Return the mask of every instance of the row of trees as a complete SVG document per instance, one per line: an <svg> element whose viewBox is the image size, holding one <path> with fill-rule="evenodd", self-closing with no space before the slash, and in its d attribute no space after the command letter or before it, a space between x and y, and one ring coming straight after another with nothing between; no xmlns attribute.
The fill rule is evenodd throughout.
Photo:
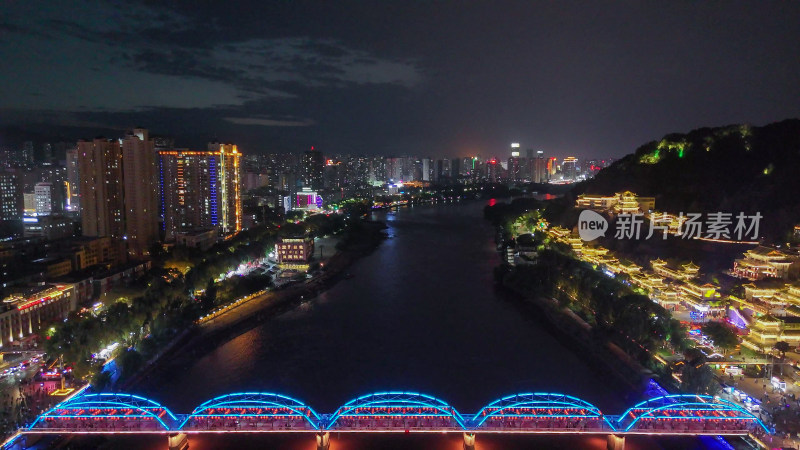
<svg viewBox="0 0 800 450"><path fill-rule="evenodd" d="M685 330L678 320L672 318L668 311L645 296L634 292L630 287L596 270L588 264L572 257L556 247L543 246L535 263L503 268L499 272L500 280L505 285L513 288L524 295L554 298L580 315L601 335L611 339L633 356L643 362L647 361L651 352L665 348L669 348L675 351L683 351L688 345L685 338Z"/></svg>
<svg viewBox="0 0 800 450"><path fill-rule="evenodd" d="M509 204L501 203L486 207L483 215L503 232L503 240L511 245L517 240L526 247L536 249L537 257L528 264L498 267L495 274L497 281L525 296L554 298L563 307L569 307L593 327L593 336L601 340L610 340L646 366L657 368L652 357L656 352L663 351L683 354L687 364L681 365L683 388L689 392L707 392L717 389L711 370L705 363L705 359L696 357L697 352L688 338L685 327L665 309L621 279L611 277L589 264L576 258L569 246L553 241L544 232L536 231L543 224L542 216L548 214L546 205L531 199L518 199ZM734 330L722 324L708 324L705 331L718 346L728 350L735 348L739 341ZM519 235L530 230L536 230L531 234Z"/></svg>
<svg viewBox="0 0 800 450"><path fill-rule="evenodd" d="M206 251L177 247L170 252L153 252L153 267L129 292L142 292L138 297L126 296L112 297L115 301L108 305L98 314L74 312L65 322L57 324L48 331L45 340L45 349L52 358L62 354L65 361L71 363L76 377L94 376L95 384L102 385L108 381L108 376L97 373L98 367L91 362L91 354L115 342L121 344L117 361L122 371L122 378L135 373L145 361L154 356L168 342L202 315L221 305L270 285L271 277L258 274L216 283L215 279L243 263L261 258L271 251L278 236L288 233L309 233L319 235L342 231L347 225L340 215L315 215L303 222L290 222L272 223L246 230ZM194 291L204 288L204 293L200 298L194 298Z"/></svg>

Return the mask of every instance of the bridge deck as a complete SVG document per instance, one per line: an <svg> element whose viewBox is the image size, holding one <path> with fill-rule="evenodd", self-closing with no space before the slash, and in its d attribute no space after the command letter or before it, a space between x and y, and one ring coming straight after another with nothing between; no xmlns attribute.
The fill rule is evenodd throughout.
<svg viewBox="0 0 800 450"><path fill-rule="evenodd" d="M332 432L359 433L464 433L570 434L723 435L740 435L769 432L762 422L750 412L730 402L712 397L692 395L663 396L651 399L634 406L620 416L607 416L594 406L580 399L559 394L528 393L505 397L490 404L474 415L463 415L441 400L422 394L402 392L385 392L362 396L347 403L332 414L317 414L314 410L298 400L277 394L263 393L244 393L221 396L204 403L185 415L175 415L165 407L151 400L129 394L82 394L65 401L43 414L32 424L20 432L34 434L95 434L210 433L228 432L249 433L309 433Z"/></svg>

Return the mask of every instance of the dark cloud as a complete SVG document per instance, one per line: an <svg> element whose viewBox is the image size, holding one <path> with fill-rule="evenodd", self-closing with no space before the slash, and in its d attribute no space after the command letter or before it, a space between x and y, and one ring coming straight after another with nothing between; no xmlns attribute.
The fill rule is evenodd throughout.
<svg viewBox="0 0 800 450"><path fill-rule="evenodd" d="M763 123L800 114L800 58L800 3L748 1L734 3L584 2L492 1L427 2L295 1L290 2L236 1L227 2L86 0L58 2L30 0L0 4L0 57L15 67L0 74L0 113L6 122L52 132L94 134L92 127L114 130L141 123L193 146L215 136L239 142L245 151L294 150L313 145L339 152L503 155L509 142L516 141L561 156L620 156L643 142L672 131L737 122Z"/></svg>
<svg viewBox="0 0 800 450"><path fill-rule="evenodd" d="M260 116L255 116L253 117L226 117L222 119L233 124L246 125L253 125L271 127L304 127L314 125L315 122L310 120L300 120L289 118L272 118Z"/></svg>

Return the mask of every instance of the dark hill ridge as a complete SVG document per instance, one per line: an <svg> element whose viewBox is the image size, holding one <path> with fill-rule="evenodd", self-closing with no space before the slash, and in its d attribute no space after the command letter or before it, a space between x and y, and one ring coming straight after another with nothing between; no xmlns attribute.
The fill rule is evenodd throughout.
<svg viewBox="0 0 800 450"><path fill-rule="evenodd" d="M790 119L760 127L737 125L714 128L701 128L685 134L669 134L659 141L650 142L640 147L636 151L598 173L594 179L578 184L567 197L573 204L576 196L583 193L608 194L628 190L644 196L655 196L657 210L672 212L730 212L736 214L741 211L751 214L759 211L764 217L761 222L761 235L771 242L784 242L791 234L793 227L800 222L800 119Z"/></svg>

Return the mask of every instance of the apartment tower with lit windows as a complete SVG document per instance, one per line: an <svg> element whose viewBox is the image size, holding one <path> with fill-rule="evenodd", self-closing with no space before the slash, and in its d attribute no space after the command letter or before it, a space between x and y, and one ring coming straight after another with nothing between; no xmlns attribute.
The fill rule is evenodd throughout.
<svg viewBox="0 0 800 450"><path fill-rule="evenodd" d="M159 150L159 172L162 224L166 240L174 240L176 232L183 230L216 228L225 233L237 232L242 229L241 208L241 197L240 154L236 146L231 144L210 143L207 151L193 151L186 149Z"/></svg>

